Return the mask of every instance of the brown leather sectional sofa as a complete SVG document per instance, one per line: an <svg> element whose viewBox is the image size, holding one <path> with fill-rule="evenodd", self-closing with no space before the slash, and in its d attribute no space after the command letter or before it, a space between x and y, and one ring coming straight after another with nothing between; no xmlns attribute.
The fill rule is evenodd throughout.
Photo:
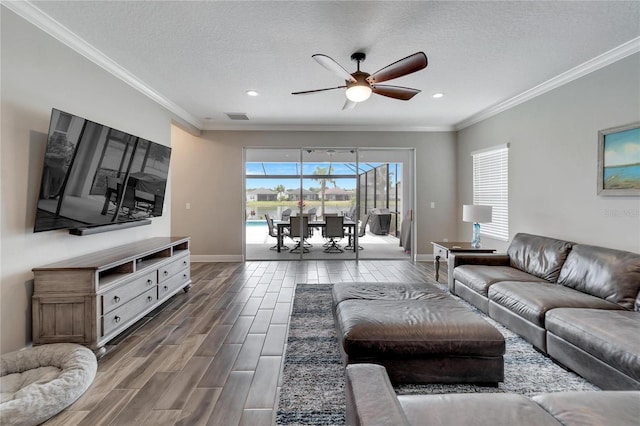
<svg viewBox="0 0 640 426"><path fill-rule="evenodd" d="M640 255L630 252L579 244L541 236L519 233L513 239L506 254L479 254L459 253L449 256L449 288L451 292L468 301L533 344L538 349L603 389L640 389Z"/></svg>
<svg viewBox="0 0 640 426"><path fill-rule="evenodd" d="M520 425L579 426L628 425L638 424L640 391L565 392L541 394L529 398L523 395L500 393L411 395L396 395L383 366L372 364L351 364L346 369L346 386L347 424L360 426L457 425Z"/></svg>

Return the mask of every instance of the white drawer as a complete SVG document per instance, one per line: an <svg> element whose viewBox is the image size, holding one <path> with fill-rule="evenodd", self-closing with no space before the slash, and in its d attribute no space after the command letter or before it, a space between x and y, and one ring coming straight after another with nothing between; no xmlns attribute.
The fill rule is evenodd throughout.
<svg viewBox="0 0 640 426"><path fill-rule="evenodd" d="M152 286L154 287L141 294L120 307L102 316L102 336L106 335L119 328L126 325L130 320L134 318L148 307L154 305L157 299L157 286Z"/></svg>
<svg viewBox="0 0 640 426"><path fill-rule="evenodd" d="M161 300L166 297L170 294L175 290L184 286L190 279L190 269L188 268L172 276L168 279L158 285L158 299Z"/></svg>
<svg viewBox="0 0 640 426"><path fill-rule="evenodd" d="M105 293L101 296L102 306L102 314L107 313L123 305L138 295L155 286L156 282L156 271L152 271L144 275L121 285Z"/></svg>
<svg viewBox="0 0 640 426"><path fill-rule="evenodd" d="M435 247L434 245L434 254L433 252L434 258L440 256L441 259L439 260L446 260L448 257L448 250L446 250L440 247Z"/></svg>
<svg viewBox="0 0 640 426"><path fill-rule="evenodd" d="M189 269L190 263L190 259L188 254L165 265L158 269L158 283L161 283L170 278L177 273L185 269Z"/></svg>

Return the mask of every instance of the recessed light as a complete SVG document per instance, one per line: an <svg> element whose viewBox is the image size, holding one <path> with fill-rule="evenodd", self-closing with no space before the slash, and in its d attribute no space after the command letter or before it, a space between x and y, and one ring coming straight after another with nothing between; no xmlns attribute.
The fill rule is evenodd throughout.
<svg viewBox="0 0 640 426"><path fill-rule="evenodd" d="M259 93L257 91L253 90L247 90L246 93L249 97L250 96L254 97L259 95Z"/></svg>
<svg viewBox="0 0 640 426"><path fill-rule="evenodd" d="M443 97L444 95L444 93L440 92L436 93L435 92L432 96L433 98L438 99Z"/></svg>

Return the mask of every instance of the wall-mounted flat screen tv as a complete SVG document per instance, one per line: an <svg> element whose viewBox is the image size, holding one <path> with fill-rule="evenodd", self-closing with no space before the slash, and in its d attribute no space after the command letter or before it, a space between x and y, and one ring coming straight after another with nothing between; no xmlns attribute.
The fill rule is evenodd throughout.
<svg viewBox="0 0 640 426"><path fill-rule="evenodd" d="M171 148L86 119L53 108L51 117L34 228L34 232L62 229L80 229L120 223L145 220L162 215L168 175Z"/></svg>

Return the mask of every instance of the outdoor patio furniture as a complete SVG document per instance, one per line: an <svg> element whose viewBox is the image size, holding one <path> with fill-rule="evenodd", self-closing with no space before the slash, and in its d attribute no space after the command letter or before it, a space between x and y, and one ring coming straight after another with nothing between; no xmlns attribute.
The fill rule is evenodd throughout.
<svg viewBox="0 0 640 426"><path fill-rule="evenodd" d="M309 217L309 220L312 221L316 220L316 216L317 210L314 206L314 208L309 209L307 213Z"/></svg>
<svg viewBox="0 0 640 426"><path fill-rule="evenodd" d="M329 239L329 244L324 250L325 253L342 253L345 251L340 248L337 242L345 236L344 232L343 217L341 216L329 216L325 218L324 236Z"/></svg>
<svg viewBox="0 0 640 426"><path fill-rule="evenodd" d="M289 231L285 229L280 237L278 237L277 231L272 218L265 212L265 218L267 223L269 235L277 239L279 238L283 239L283 237L288 235ZM287 250L290 248L283 244L282 240L276 242L275 246L270 247L270 250L277 250L279 245L281 250Z"/></svg>
<svg viewBox="0 0 640 426"><path fill-rule="evenodd" d="M359 226L358 233L358 238L365 236L366 232L366 227L369 221L370 215L364 215ZM349 250L353 250L355 243L354 233L356 232L353 228L348 231L347 235L349 238L349 245L344 249ZM362 246L358 245L358 250L363 250Z"/></svg>
<svg viewBox="0 0 640 426"><path fill-rule="evenodd" d="M351 207L344 215L346 219L353 220L355 217L356 211L356 207L355 205Z"/></svg>
<svg viewBox="0 0 640 426"><path fill-rule="evenodd" d="M308 224L309 220L308 216L291 216L290 221L289 234L292 239L298 238L296 245L293 249L290 250L290 253L299 253L302 248L302 253L308 253L309 251L305 244L305 238L307 238L309 232L308 228Z"/></svg>
<svg viewBox="0 0 640 426"><path fill-rule="evenodd" d="M371 209L370 216L371 214L370 232L377 235L387 235L390 229L391 215L389 209L383 208L379 208L377 209Z"/></svg>
<svg viewBox="0 0 640 426"><path fill-rule="evenodd" d="M324 227L322 229L322 237L327 240L323 245L324 248L328 247L331 243L331 241L326 237ZM329 216L338 216L338 213L324 213L322 217L322 221L326 223L326 218Z"/></svg>

